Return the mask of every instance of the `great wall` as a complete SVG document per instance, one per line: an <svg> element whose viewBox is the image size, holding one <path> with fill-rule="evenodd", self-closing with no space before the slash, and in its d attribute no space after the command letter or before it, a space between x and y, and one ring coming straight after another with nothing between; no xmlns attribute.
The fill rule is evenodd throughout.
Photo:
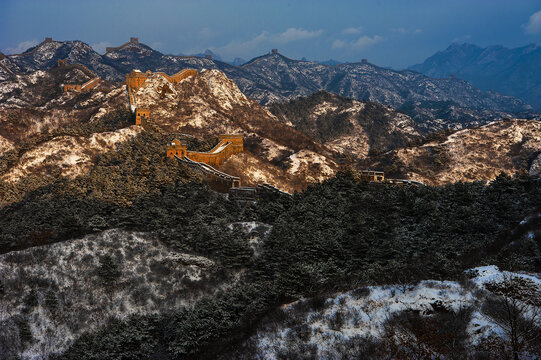
<svg viewBox="0 0 541 360"><path fill-rule="evenodd" d="M90 80L82 84L63 84L63 91L66 92L70 91L81 92L88 91L96 87L102 80L100 77L95 77ZM82 69L84 73L90 74L94 74L90 70L83 65L78 64L74 64L70 66L76 66ZM66 59L59 59L57 63L57 67L64 67L68 66Z"/></svg>
<svg viewBox="0 0 541 360"><path fill-rule="evenodd" d="M219 142L214 148L207 152L198 152L188 150L186 145L176 138L170 143L166 144L166 156L187 166L204 176L206 181L212 184L214 188L227 191L232 198L238 201L250 201L257 200L263 193L272 193L282 195L292 195L266 183L260 184L255 187L241 187L241 178L220 171L213 167L223 164L230 156L243 152L243 135L236 135L228 134L219 136ZM156 74L162 76L171 84L175 84L189 77L197 75L197 71L193 69L184 69L171 76L163 72L153 72L149 70L144 73L134 68L126 77L126 89L130 109L135 115L135 124L141 126L146 130L157 132L163 135L168 135L152 120L150 108L141 108L137 106L137 90L145 84L149 76ZM359 172L360 181L404 185L425 185L419 181L400 179L385 179L384 173L379 171L365 170ZM63 92L74 91L79 92L88 91L94 88L101 82L101 78L95 77L83 84L63 84ZM138 38L131 38L129 42L117 47L106 48L107 52L124 48L130 44L138 44ZM67 60L58 60L58 67L67 66ZM81 65L86 73L92 73L87 68ZM51 38L46 38L45 42L52 42ZM277 49L273 49L273 53L277 53Z"/></svg>
<svg viewBox="0 0 541 360"><path fill-rule="evenodd" d="M179 139L175 139L170 143L166 145L166 156L170 158L175 159L200 173L205 176L207 181L213 183L217 183L215 187L222 188L225 182L227 188L238 188L241 184L240 178L235 176L224 173L214 168L213 166L218 166L224 163L230 156L243 152L243 135L229 135L220 135L218 144L208 152L198 152L188 150L186 145L182 143ZM135 114L135 119L136 125L142 126L146 129L160 133L165 134L163 130L152 120L150 108L141 108L137 107L137 100L136 93L139 88L143 86L150 75L155 74L162 76L169 82L173 84L177 83L188 77L197 75L197 71L193 69L185 69L171 76L161 72L153 73L149 71L144 73L138 70L132 70L126 77L126 88L128 95L128 100L131 111Z"/></svg>

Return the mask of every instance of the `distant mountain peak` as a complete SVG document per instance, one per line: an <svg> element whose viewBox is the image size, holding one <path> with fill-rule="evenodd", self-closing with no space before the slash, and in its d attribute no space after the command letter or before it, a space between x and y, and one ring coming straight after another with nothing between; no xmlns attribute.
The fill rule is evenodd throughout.
<svg viewBox="0 0 541 360"><path fill-rule="evenodd" d="M466 80L482 90L488 90L492 89L500 93L517 97L532 105L537 109L541 109L541 69L539 65L541 61L541 48L535 44L530 44L520 47L510 49L500 45L492 45L484 48L473 44L465 43L461 44L453 43L446 49L438 52L426 59L423 63L412 66L408 68L434 78L446 78L452 75Z"/></svg>

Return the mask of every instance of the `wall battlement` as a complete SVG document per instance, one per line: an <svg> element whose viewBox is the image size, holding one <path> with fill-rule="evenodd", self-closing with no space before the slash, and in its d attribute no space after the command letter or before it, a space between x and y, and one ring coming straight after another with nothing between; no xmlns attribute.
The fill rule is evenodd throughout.
<svg viewBox="0 0 541 360"><path fill-rule="evenodd" d="M152 73L148 71L144 73L139 70L133 70L128 74L126 76L126 85L128 93L130 107L132 111L136 111L137 103L135 94L136 90L143 86L147 79ZM168 75L162 72L158 72L154 73L162 76L166 78L170 83L174 84L179 82L187 77L196 75L197 71L193 69L184 69L173 75Z"/></svg>
<svg viewBox="0 0 541 360"><path fill-rule="evenodd" d="M241 153L243 152L243 135L219 135L219 143L212 149L208 152L202 152L188 151L186 145L176 138L172 143L166 145L166 153L167 157L173 158L176 156L181 158L186 157L194 161L214 166L222 165L228 158L234 154Z"/></svg>
<svg viewBox="0 0 541 360"><path fill-rule="evenodd" d="M79 92L88 91L95 87L101 82L101 78L97 77L90 80L83 84L64 84L63 89L64 92L74 91Z"/></svg>
<svg viewBox="0 0 541 360"><path fill-rule="evenodd" d="M130 41L123 44L119 46L115 47L106 47L106 52L111 52L117 50L119 50L131 44L139 44L139 41L137 37L130 37Z"/></svg>

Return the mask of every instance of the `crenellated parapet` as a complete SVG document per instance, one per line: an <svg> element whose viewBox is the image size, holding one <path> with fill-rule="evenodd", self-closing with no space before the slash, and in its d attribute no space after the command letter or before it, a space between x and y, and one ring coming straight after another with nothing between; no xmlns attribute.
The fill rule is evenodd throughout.
<svg viewBox="0 0 541 360"><path fill-rule="evenodd" d="M65 84L63 87L63 91L66 92L73 91L77 92L81 92L88 91L95 87L101 82L101 78L97 77L88 81L83 84Z"/></svg>
<svg viewBox="0 0 541 360"><path fill-rule="evenodd" d="M106 52L110 52L114 51L119 50L131 44L139 44L139 41L137 37L131 37L129 42L123 44L117 47L106 47Z"/></svg>
<svg viewBox="0 0 541 360"><path fill-rule="evenodd" d="M214 148L207 152L188 151L186 147L180 140L176 139L171 143L166 145L166 153L168 157L173 158L176 156L181 157L186 157L192 160L200 163L204 163L209 165L216 166L223 164L229 157L235 154L243 152L243 135L220 135L218 144Z"/></svg>

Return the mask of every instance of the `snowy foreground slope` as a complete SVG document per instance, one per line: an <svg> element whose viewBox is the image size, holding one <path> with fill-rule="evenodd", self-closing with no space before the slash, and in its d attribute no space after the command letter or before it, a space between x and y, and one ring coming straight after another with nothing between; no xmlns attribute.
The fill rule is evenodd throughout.
<svg viewBox="0 0 541 360"><path fill-rule="evenodd" d="M516 295L522 297L521 303L529 312L524 316L533 316L541 307L541 274L520 274L501 271L495 266L486 266L469 270L465 273L472 278L460 282L427 280L414 285L407 284L363 287L346 293L338 293L331 296L307 299L285 305L267 318L252 337L244 345L249 358L266 359L282 359L298 354L319 359L350 359L355 353L370 354L377 358L377 347L383 346L385 339L408 344L425 341L413 328L412 323L405 327L400 320L415 315L428 320L440 314L464 314L464 345L469 353L488 344L505 344L508 336L505 328L489 316L485 304L487 299L495 296L487 288L495 289L508 280L522 284L521 289ZM431 352L426 348L421 353L429 357L415 357L412 352L411 358L455 358ZM522 359L539 359L540 354L525 351L521 353ZM541 327L539 315L535 322Z"/></svg>
<svg viewBox="0 0 541 360"><path fill-rule="evenodd" d="M149 234L114 229L68 241L0 255L0 359L47 359L49 355L62 352L85 332L96 330L117 318L123 319L130 316L171 312L193 304L204 295L210 295L231 285L220 278L211 259L172 251ZM256 330L240 349L247 350L237 359L283 359L298 354L312 354L312 358L323 359L356 358L347 356L355 349L356 353L375 353L389 338L411 344L419 334L410 332L400 321L415 316L432 324L437 320L457 314L462 320L455 332L463 332L464 348L475 349L491 344L505 344L508 336L507 329L492 318L485 304L496 294L505 294L505 283L512 279L514 295L526 306L524 316L530 316L541 307L541 274L518 274L501 271L494 265L468 270L464 282L425 280L417 284L401 284L363 287L347 292L307 299L284 305L263 319ZM244 234L252 234L260 223L239 223ZM256 257L259 252L260 237L249 237ZM521 352L521 359L539 359L532 350ZM268 227L264 227L263 238L268 232ZM439 358L457 358L445 356Z"/></svg>
<svg viewBox="0 0 541 360"><path fill-rule="evenodd" d="M48 354L60 352L82 333L102 326L114 318L124 318L131 315L172 311L191 304L203 294L213 293L223 286L217 283L208 286L213 277L212 270L214 262L208 258L173 252L148 234L115 230L107 231L79 239L0 255L0 359L9 359L19 353L23 359L44 359ZM104 259L104 255L110 255L113 266Z"/></svg>

